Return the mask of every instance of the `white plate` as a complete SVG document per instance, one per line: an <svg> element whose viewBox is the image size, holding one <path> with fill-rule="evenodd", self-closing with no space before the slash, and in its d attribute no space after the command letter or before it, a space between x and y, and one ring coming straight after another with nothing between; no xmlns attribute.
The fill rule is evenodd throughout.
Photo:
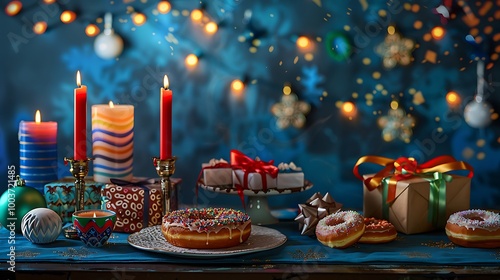
<svg viewBox="0 0 500 280"><path fill-rule="evenodd" d="M133 247L143 250L167 254L175 256L193 258L213 258L240 255L268 250L276 248L285 243L287 239L285 235L276 230L269 228L260 226L252 225L252 231L247 241L239 245L230 248L212 249L191 249L174 246L167 242L161 231L161 225L146 228L138 232L129 235L128 242Z"/></svg>
<svg viewBox="0 0 500 280"><path fill-rule="evenodd" d="M310 181L305 180L304 186L291 187L283 189L267 189L266 191L260 190L256 190L244 189L243 194L247 196L267 196L274 195L289 194L298 192L302 192L308 190L314 186ZM200 187L206 190L221 193L234 194L238 194L238 190L232 186L228 185L229 186L207 186L203 184L203 179L201 179L199 183Z"/></svg>

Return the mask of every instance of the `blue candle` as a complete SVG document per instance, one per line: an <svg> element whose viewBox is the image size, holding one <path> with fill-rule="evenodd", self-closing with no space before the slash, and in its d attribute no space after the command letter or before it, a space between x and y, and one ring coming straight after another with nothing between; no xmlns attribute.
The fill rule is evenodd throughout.
<svg viewBox="0 0 500 280"><path fill-rule="evenodd" d="M21 121L19 125L20 162L20 176L26 181L26 185L33 187L43 193L44 185L57 180L57 122L41 122L40 111L36 112L35 122Z"/></svg>

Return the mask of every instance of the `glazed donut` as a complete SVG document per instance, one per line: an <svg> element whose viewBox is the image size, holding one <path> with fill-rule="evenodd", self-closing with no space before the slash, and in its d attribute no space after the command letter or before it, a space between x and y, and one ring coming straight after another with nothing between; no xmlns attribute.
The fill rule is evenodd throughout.
<svg viewBox="0 0 500 280"><path fill-rule="evenodd" d="M500 214L489 211L476 209L463 211L452 214L447 221L445 229L447 235L450 240L457 245L465 247L488 248L495 248L500 247Z"/></svg>
<svg viewBox="0 0 500 280"><path fill-rule="evenodd" d="M358 242L361 243L368 243L372 244L377 243L386 243L394 240L397 236L397 232L394 226L389 222L385 220L378 219L372 218L364 218L365 230L362 236Z"/></svg>
<svg viewBox="0 0 500 280"><path fill-rule="evenodd" d="M345 248L351 246L359 240L365 230L365 224L362 216L358 213L354 211L339 211L325 217L319 221L316 227L316 237L321 243L332 248Z"/></svg>
<svg viewBox="0 0 500 280"><path fill-rule="evenodd" d="M246 241L251 233L251 220L249 216L241 211L225 208L205 208L201 209L191 208L173 211L168 213L163 217L161 229L163 235L169 243L175 246L186 248L199 249L204 249L225 248L237 245Z"/></svg>

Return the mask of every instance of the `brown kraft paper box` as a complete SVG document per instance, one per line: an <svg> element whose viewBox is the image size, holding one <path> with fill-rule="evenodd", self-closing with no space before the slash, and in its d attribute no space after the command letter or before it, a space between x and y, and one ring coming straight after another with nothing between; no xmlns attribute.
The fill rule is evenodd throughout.
<svg viewBox="0 0 500 280"><path fill-rule="evenodd" d="M395 227L398 232L409 234L414 234L432 231L437 229L428 219L428 213L430 186L428 181L419 177L414 177L409 179L398 181L396 187L396 198L389 206L389 215L388 219ZM471 179L467 177L452 175L453 179L446 183L446 212L445 222L452 213L469 209L470 205L470 187ZM382 186L370 192L367 187L363 185L363 212L365 217L373 217L382 219ZM364 178L370 177L372 175L365 175Z"/></svg>

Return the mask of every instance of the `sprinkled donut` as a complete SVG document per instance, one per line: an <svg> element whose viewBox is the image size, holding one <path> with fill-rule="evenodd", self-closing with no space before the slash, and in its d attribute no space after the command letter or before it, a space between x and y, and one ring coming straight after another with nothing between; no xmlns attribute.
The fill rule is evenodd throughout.
<svg viewBox="0 0 500 280"><path fill-rule="evenodd" d="M364 218L365 227L365 231L364 233L358 242L361 243L368 243L372 244L377 243L385 243L393 241L397 236L397 232L394 226L389 222L385 220L377 219L372 217L370 218Z"/></svg>
<svg viewBox="0 0 500 280"><path fill-rule="evenodd" d="M448 238L454 243L460 246L466 247L489 248L495 248L500 247L500 214L489 211L476 209L458 212L451 215L447 221L445 229Z"/></svg>
<svg viewBox="0 0 500 280"><path fill-rule="evenodd" d="M365 225L363 217L358 213L354 211L340 211L329 215L319 221L316 227L316 237L321 243L332 248L345 248L351 246L359 240L365 231Z"/></svg>
<svg viewBox="0 0 500 280"><path fill-rule="evenodd" d="M225 248L235 246L246 241L250 235L251 231L251 220L248 215L240 211L227 208L205 208L201 209L191 208L182 210L178 210L167 213L163 218L161 227L162 233L168 242L172 245L185 248L200 249Z"/></svg>

